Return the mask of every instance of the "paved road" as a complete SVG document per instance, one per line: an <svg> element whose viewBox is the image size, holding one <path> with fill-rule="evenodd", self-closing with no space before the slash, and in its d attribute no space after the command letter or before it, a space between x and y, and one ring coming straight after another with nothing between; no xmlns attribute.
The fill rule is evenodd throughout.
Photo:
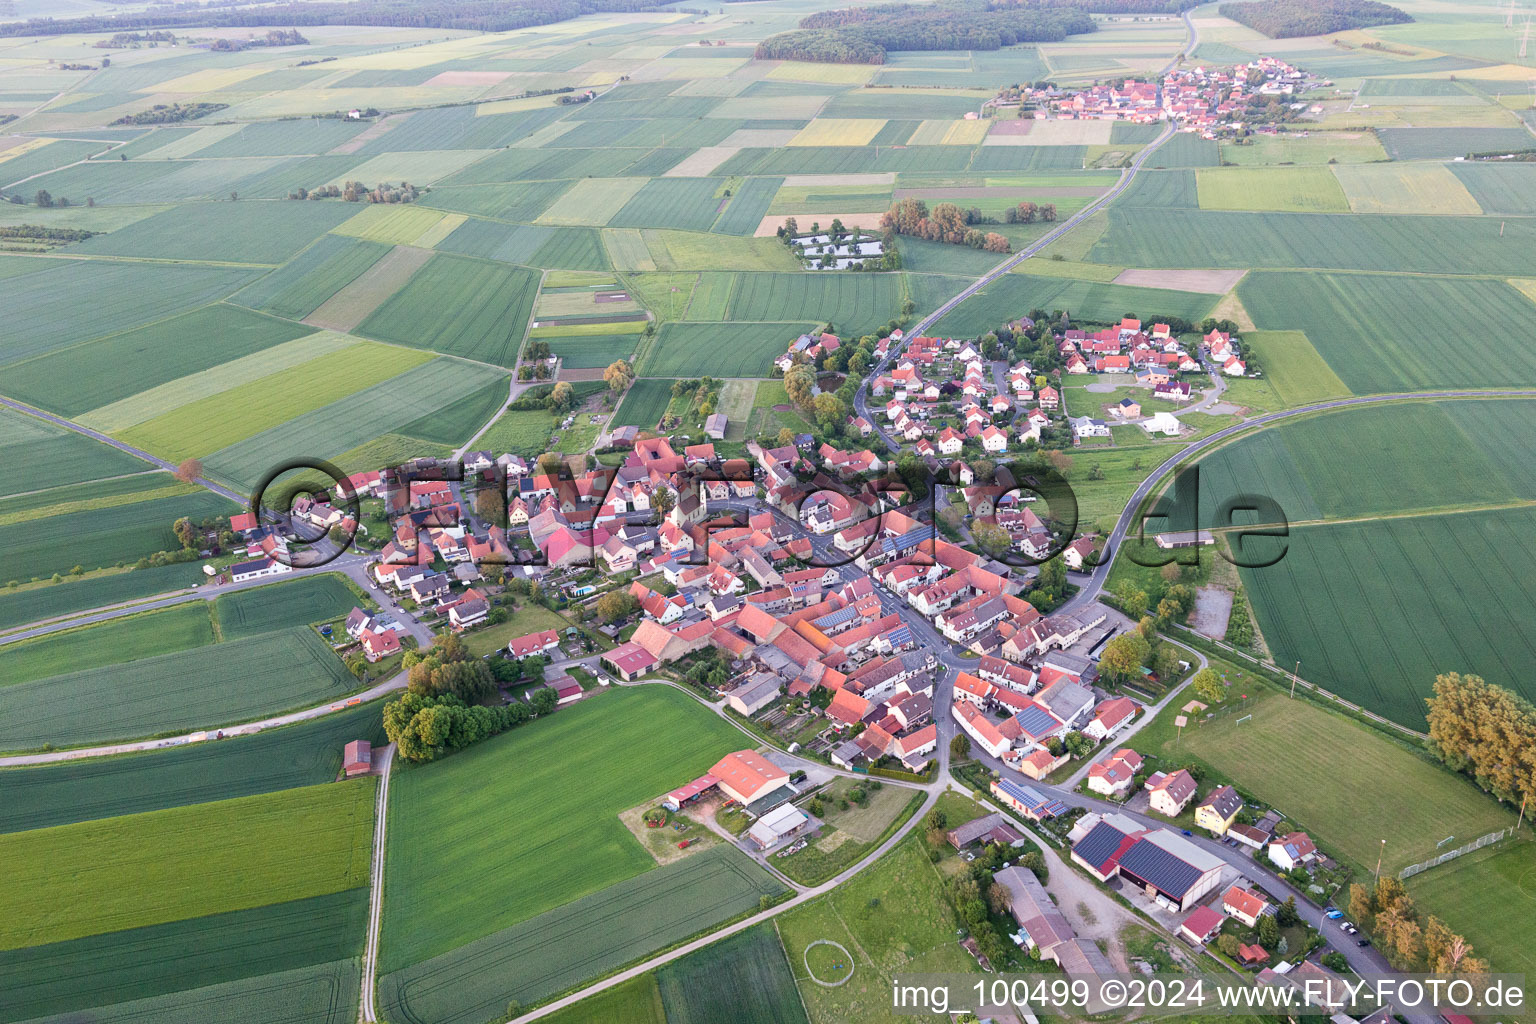
<svg viewBox="0 0 1536 1024"><path fill-rule="evenodd" d="M380 780L377 794L376 813L371 866L370 914L362 977L361 1008L363 1021L377 1021L374 999L382 907L386 837L386 821L388 806L388 791L395 745L390 743L377 753L380 759Z"/></svg>
<svg viewBox="0 0 1536 1024"><path fill-rule="evenodd" d="M102 433L74 422L5 397L0 397L0 405L46 421L115 448L169 472L175 472L176 465L140 449L124 443ZM212 481L199 477L193 482L244 507L249 501L249 497L240 495Z"/></svg>

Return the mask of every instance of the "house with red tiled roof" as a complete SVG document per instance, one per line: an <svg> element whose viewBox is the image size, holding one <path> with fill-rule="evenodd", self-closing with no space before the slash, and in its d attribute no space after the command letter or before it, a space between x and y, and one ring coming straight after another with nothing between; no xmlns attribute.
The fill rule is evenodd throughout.
<svg viewBox="0 0 1536 1024"><path fill-rule="evenodd" d="M1102 741L1121 729L1133 719L1138 706L1135 701L1127 697L1117 697L1100 703L1095 709L1094 716L1083 730L1084 735L1096 741Z"/></svg>
<svg viewBox="0 0 1536 1024"><path fill-rule="evenodd" d="M1142 766L1143 760L1137 752L1127 747L1115 751L1108 757L1090 767L1087 782L1088 788L1093 792L1108 796L1117 796L1129 791L1135 776Z"/></svg>
<svg viewBox="0 0 1536 1024"><path fill-rule="evenodd" d="M1223 912L1241 922L1249 928L1256 927L1259 919L1269 910L1270 904L1257 893L1237 885L1231 885L1222 896L1222 908Z"/></svg>
<svg viewBox="0 0 1536 1024"><path fill-rule="evenodd" d="M520 658L536 654L544 654L557 649L559 644L559 635L553 628L517 637L508 643L507 649L512 656Z"/></svg>
<svg viewBox="0 0 1536 1024"><path fill-rule="evenodd" d="M378 632L365 628L358 634L366 659L370 662L376 662L381 659L400 652L401 646L398 635L392 629Z"/></svg>

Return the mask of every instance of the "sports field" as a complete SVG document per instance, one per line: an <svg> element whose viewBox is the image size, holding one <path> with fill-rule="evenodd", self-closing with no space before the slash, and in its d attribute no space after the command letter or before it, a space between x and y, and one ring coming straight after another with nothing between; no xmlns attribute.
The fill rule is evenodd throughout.
<svg viewBox="0 0 1536 1024"><path fill-rule="evenodd" d="M0 950L35 945L337 892L367 883L375 781L364 779L0 836L0 848L17 884L3 899L6 911L0 930Z"/></svg>
<svg viewBox="0 0 1536 1024"><path fill-rule="evenodd" d="M617 814L701 774L723 754L744 745L746 738L683 694L661 687L616 690L562 710L550 719L498 736L441 762L401 772L393 781L381 971L386 973L416 963L648 871L655 863L617 818ZM573 765L602 765L593 789L565 785Z"/></svg>
<svg viewBox="0 0 1536 1024"><path fill-rule="evenodd" d="M1436 914L1472 944L1474 955L1489 960L1495 970L1521 972L1529 976L1536 970L1536 956L1532 953L1533 924L1536 920L1536 847L1524 832L1518 841L1497 844L1411 878L1406 886L1423 914Z"/></svg>
<svg viewBox="0 0 1536 1024"><path fill-rule="evenodd" d="M1448 835L1471 839L1504 826L1509 813L1469 782L1432 763L1405 741L1395 741L1379 731L1304 700L1294 700L1255 681L1241 682L1229 671L1229 700L1242 706L1208 722L1195 715L1175 744L1165 728L1157 731L1170 740L1144 752L1172 757L1193 756L1206 763L1221 777L1284 812L1334 854L1346 857L1357 871L1372 871L1383 839L1387 840L1382 866L1384 874L1434 855L1436 842ZM1372 780L1368 797L1362 799L1359 780ZM1237 725L1237 720L1248 714L1254 717Z"/></svg>

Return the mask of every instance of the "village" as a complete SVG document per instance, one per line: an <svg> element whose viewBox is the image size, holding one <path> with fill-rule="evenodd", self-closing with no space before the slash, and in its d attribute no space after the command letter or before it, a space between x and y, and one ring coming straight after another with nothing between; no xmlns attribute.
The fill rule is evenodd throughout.
<svg viewBox="0 0 1536 1024"><path fill-rule="evenodd" d="M1278 102L1293 112L1316 111L1313 104L1301 98L1308 90L1332 84L1271 56L1258 56L1252 62L1231 67L1174 67L1156 81L1129 79L1102 82L1080 89L1066 89L1050 84L1008 92L996 102L999 107L1020 104L1020 116L1037 119L1122 121L1137 124L1175 123L1181 131L1197 132L1208 139L1240 132L1250 125L1252 103Z"/></svg>

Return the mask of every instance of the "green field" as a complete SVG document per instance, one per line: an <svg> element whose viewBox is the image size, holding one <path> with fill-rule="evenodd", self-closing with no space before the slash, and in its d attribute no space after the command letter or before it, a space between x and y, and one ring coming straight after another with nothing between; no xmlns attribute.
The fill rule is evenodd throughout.
<svg viewBox="0 0 1536 1024"><path fill-rule="evenodd" d="M645 973L550 1014L545 1019L551 1024L668 1024L654 973Z"/></svg>
<svg viewBox="0 0 1536 1024"><path fill-rule="evenodd" d="M1252 210L1308 213L1349 211L1350 204L1337 180L1327 167L1304 167L1201 168L1196 174L1200 209L1217 210Z"/></svg>
<svg viewBox="0 0 1536 1024"><path fill-rule="evenodd" d="M341 574L328 573L226 594L218 598L213 605L222 638L229 639L246 637L294 626L310 625L345 616L362 601Z"/></svg>
<svg viewBox="0 0 1536 1024"><path fill-rule="evenodd" d="M636 350L639 334L602 334L579 336L547 336L544 340L548 341L552 353L560 358L564 367L573 369L606 367L617 359L630 359Z"/></svg>
<svg viewBox="0 0 1536 1024"><path fill-rule="evenodd" d="M1384 147L1393 160L1440 159L1463 157L1475 152L1513 152L1531 148L1532 137L1527 131L1512 124L1506 127L1445 127L1383 128L1378 133Z"/></svg>
<svg viewBox="0 0 1536 1024"><path fill-rule="evenodd" d="M1221 500L1246 493L1267 494L1279 502L1290 522L1374 516L1409 510L1435 511L1458 506L1495 505L1536 498L1525 476L1536 457L1536 448L1524 440L1524 428L1536 415L1536 403L1518 400L1404 402L1344 409L1301 418L1240 437L1200 459L1202 478L1202 515L1207 521Z"/></svg>
<svg viewBox="0 0 1536 1024"><path fill-rule="evenodd" d="M1249 331L1242 335L1242 343L1260 360L1269 383L1287 406L1296 406L1351 395L1350 391L1322 358L1303 332L1297 331Z"/></svg>
<svg viewBox="0 0 1536 1024"><path fill-rule="evenodd" d="M1009 274L990 283L979 293L942 318L934 329L957 336L977 337L1034 308L1068 311L1073 317L1103 322L1116 321L1132 311L1144 320L1156 321L1172 315L1195 321L1207 315L1218 298L1209 294L1145 288L1062 278Z"/></svg>
<svg viewBox="0 0 1536 1024"><path fill-rule="evenodd" d="M431 259L411 280L358 326L361 334L503 366L514 366L538 287L538 273L493 263L440 254Z"/></svg>
<svg viewBox="0 0 1536 1024"><path fill-rule="evenodd" d="M67 578L59 583L34 586L23 589L0 589L0 629L8 629L24 623L62 616L94 608L135 600L156 594L193 587L205 579L196 564L181 563L156 568L103 574L79 579Z"/></svg>
<svg viewBox="0 0 1536 1024"><path fill-rule="evenodd" d="M137 458L31 415L0 407L0 496L27 493L56 484L72 483L140 472L146 465ZM61 478L57 467L65 465L71 467L67 478Z"/></svg>
<svg viewBox="0 0 1536 1024"><path fill-rule="evenodd" d="M706 1024L727 1019L745 1024L805 1024L806 1020L790 967L772 924L756 926L659 969L656 978L668 1024Z"/></svg>
<svg viewBox="0 0 1536 1024"><path fill-rule="evenodd" d="M1302 331L1343 383L1357 394L1419 390L1441 387L1521 387L1536 377L1536 354L1518 341L1515 332L1492 330L1484 345L1485 358L1468 360L1457 355L1464 349L1457 337L1469 317L1492 325L1525 322L1536 309L1526 297L1502 281L1469 278L1318 273L1253 272L1238 285L1237 293L1261 330ZM1412 332L1401 329L1407 322L1414 325Z"/></svg>
<svg viewBox="0 0 1536 1024"><path fill-rule="evenodd" d="M326 457L346 452L391 432L395 428L443 409L505 377L504 370L450 358L439 358L237 443L206 460L209 471L249 487L274 466L300 452Z"/></svg>
<svg viewBox="0 0 1536 1024"><path fill-rule="evenodd" d="M555 423L552 415L545 410L507 410L500 415L480 438L478 443L482 448L499 453L505 452L532 457L544 452Z"/></svg>
<svg viewBox="0 0 1536 1024"><path fill-rule="evenodd" d="M749 323L733 322L711 323L676 322L663 324L649 353L642 358L636 370L647 376L694 377L705 374L726 377L759 377L769 372L773 359L786 350L792 339L814 326L809 320L790 323Z"/></svg>
<svg viewBox="0 0 1536 1024"><path fill-rule="evenodd" d="M0 665L4 665L5 685L40 679L59 674L61 669L79 671L126 663L143 658L201 647L214 642L214 632L207 605L199 600L187 604L21 641L0 647Z"/></svg>
<svg viewBox="0 0 1536 1024"><path fill-rule="evenodd" d="M715 222L725 200L714 195L723 183L715 178L653 178L605 223L614 227L646 227L701 231L708 230Z"/></svg>
<svg viewBox="0 0 1536 1024"><path fill-rule="evenodd" d="M36 947L0 951L0 971L7 979L7 990L0 994L0 1012L13 1021L58 1014L65 1019L117 1024L149 1020L171 1024L205 1024L210 1020L234 1019L270 1024L298 1019L310 1024L345 1024L356 1017L359 981L358 960L367 924L367 889L359 887L320 896L97 935Z"/></svg>
<svg viewBox="0 0 1536 1024"><path fill-rule="evenodd" d="M383 745L385 739L377 703L323 716L319 719L251 735L120 757L90 759L0 772L0 832L15 832L332 782L340 771L343 746L355 738Z"/></svg>
<svg viewBox="0 0 1536 1024"><path fill-rule="evenodd" d="M1492 214L1536 215L1536 169L1529 164L1497 163L1454 163L1449 167L1484 211Z"/></svg>
<svg viewBox="0 0 1536 1024"><path fill-rule="evenodd" d="M1107 210L1108 230L1088 251L1091 262L1144 267L1321 268L1459 274L1536 275L1536 219L1513 219L1501 223L1497 218L1393 215L1343 216L1296 213L1262 213L1122 207L1116 203Z"/></svg>
<svg viewBox="0 0 1536 1024"><path fill-rule="evenodd" d="M51 677L0 687L0 749L28 749L50 743L61 746L126 739L175 731L212 728L335 699L359 686L326 644L308 627L292 628L136 660L109 672L87 669L66 671ZM240 686L230 685L231 678L246 681Z"/></svg>
<svg viewBox="0 0 1536 1024"><path fill-rule="evenodd" d="M262 203L222 202L184 205L78 244L78 250L99 255L235 262L272 265L286 261L315 239L356 213L356 207L347 203L274 202Z"/></svg>
<svg viewBox="0 0 1536 1024"><path fill-rule="evenodd" d="M23 522L0 526L0 547L8 551L5 569L6 578L24 582L34 578L46 579L57 573L69 573L76 564L87 570L136 562L141 558L160 551L177 550L181 546L170 527L177 517L186 516L195 521L237 513L235 504L211 492L201 491L183 496L158 498L122 505L87 510L51 517L48 532L40 532L34 522ZM82 537L90 537L90 544L81 544Z"/></svg>
<svg viewBox="0 0 1536 1024"><path fill-rule="evenodd" d="M1304 136L1298 135L1250 136L1251 144L1223 143L1220 150L1222 161L1245 166L1253 165L1296 164L1361 163L1386 159L1386 154L1372 132L1313 132Z"/></svg>
<svg viewBox="0 0 1536 1024"><path fill-rule="evenodd" d="M646 429L655 429L670 402L673 380L662 378L643 378L635 381L625 395L611 422L615 426L632 425Z"/></svg>
<svg viewBox="0 0 1536 1024"><path fill-rule="evenodd" d="M634 690L618 690L563 710L550 719L497 737L440 763L401 772L393 781L382 970L394 971L551 910L654 867L654 862L617 819L617 812L657 796L705 771L720 756L743 745L744 737L684 695L658 686ZM573 766L600 763L600 785L591 789L564 785ZM566 852L557 859L537 855L556 847ZM515 871L487 870L506 863L518 865Z"/></svg>
<svg viewBox="0 0 1536 1024"><path fill-rule="evenodd" d="M712 230L721 233L735 235L751 235L768 211L782 183L782 179L773 177L755 177L749 179L737 189L729 204L714 223Z"/></svg>
<svg viewBox="0 0 1536 1024"><path fill-rule="evenodd" d="M337 234L328 234L283 266L242 289L230 301L291 319L302 320L343 287L356 279L389 251L388 245Z"/></svg>
<svg viewBox="0 0 1536 1024"><path fill-rule="evenodd" d="M738 850L721 844L673 863L615 883L531 919L473 941L455 950L380 977L380 998L391 1018L410 1024L475 1024L503 1011L510 1002L527 1005L583 983L732 918L758 909L761 897L782 894L783 887ZM616 825L630 844L634 842L628 831Z"/></svg>
<svg viewBox="0 0 1536 1024"><path fill-rule="evenodd" d="M5 914L0 927L0 949L13 949L337 892L367 884L375 784L371 779L286 791L0 836L0 848L17 884L3 900Z"/></svg>
<svg viewBox="0 0 1536 1024"><path fill-rule="evenodd" d="M402 427L402 433L431 442L456 445L470 438L474 432L492 420L508 400L508 379L491 380L480 389L469 394Z"/></svg>
<svg viewBox="0 0 1536 1024"><path fill-rule="evenodd" d="M116 438L173 462L214 453L269 429L277 428L303 415L384 382L432 360L432 353L373 342L360 343L188 403L118 433ZM337 364L354 364L346 374L333 372Z"/></svg>
<svg viewBox="0 0 1536 1024"><path fill-rule="evenodd" d="M1529 632L1521 627L1523 611L1536 596L1531 582L1536 576L1536 555L1521 542L1530 530L1531 512L1526 508L1425 516L1291 528L1287 555L1272 568L1243 570L1243 579L1265 638L1278 664L1302 663L1305 675L1316 683L1411 727L1423 729L1424 704L1437 673L1472 672L1533 699L1536 691L1523 667L1536 655ZM1446 583L1463 577L1469 566L1478 566L1480 579L1473 590Z"/></svg>
<svg viewBox="0 0 1536 1024"><path fill-rule="evenodd" d="M7 394L71 417L125 399L167 383L313 334L313 329L252 312L237 306L219 303L137 329L49 353L7 369ZM79 372L81 367L113 367L113 372Z"/></svg>

